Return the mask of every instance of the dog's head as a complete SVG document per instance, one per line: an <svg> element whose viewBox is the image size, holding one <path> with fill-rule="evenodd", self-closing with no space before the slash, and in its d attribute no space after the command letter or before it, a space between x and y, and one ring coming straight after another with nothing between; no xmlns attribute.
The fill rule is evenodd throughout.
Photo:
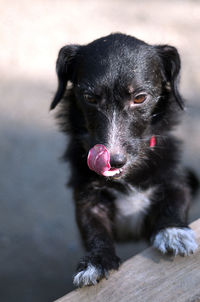
<svg viewBox="0 0 200 302"><path fill-rule="evenodd" d="M149 45L133 37L121 34L112 34L84 46L74 45L65 46L60 50L57 62L58 88L50 109L55 108L64 95L68 80L73 84L72 89L77 110L80 115L80 122L75 127L82 127L85 131L84 136L86 141L85 148L88 153L88 167L98 173L105 176L123 176L127 171L141 160L150 148L156 147L156 136L162 135L171 128L178 107L183 106L177 87L177 81L180 68L180 59L177 51L174 47L166 45L155 46Z"/></svg>

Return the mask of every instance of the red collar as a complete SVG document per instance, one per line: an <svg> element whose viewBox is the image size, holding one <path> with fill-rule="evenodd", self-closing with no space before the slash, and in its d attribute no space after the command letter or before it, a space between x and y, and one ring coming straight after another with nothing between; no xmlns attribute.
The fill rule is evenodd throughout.
<svg viewBox="0 0 200 302"><path fill-rule="evenodd" d="M155 136L152 136L150 140L150 146L151 148L155 146L156 144Z"/></svg>

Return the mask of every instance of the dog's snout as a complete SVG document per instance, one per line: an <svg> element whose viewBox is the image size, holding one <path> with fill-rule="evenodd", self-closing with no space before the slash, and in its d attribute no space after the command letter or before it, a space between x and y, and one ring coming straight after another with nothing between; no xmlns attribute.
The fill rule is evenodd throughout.
<svg viewBox="0 0 200 302"><path fill-rule="evenodd" d="M110 163L111 167L116 168L121 168L126 164L127 160L127 159L126 155L117 153L118 154L111 154L110 159Z"/></svg>

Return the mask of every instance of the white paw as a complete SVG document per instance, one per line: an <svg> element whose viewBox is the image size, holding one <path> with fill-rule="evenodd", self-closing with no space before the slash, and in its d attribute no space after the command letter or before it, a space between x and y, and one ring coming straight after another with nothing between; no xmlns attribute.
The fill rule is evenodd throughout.
<svg viewBox="0 0 200 302"><path fill-rule="evenodd" d="M90 263L89 263L86 269L85 269L81 271L76 274L73 280L74 285L80 287L89 285L93 285L97 284L97 282L102 276L101 271Z"/></svg>
<svg viewBox="0 0 200 302"><path fill-rule="evenodd" d="M172 228L167 228L162 230L158 233L157 234L153 240L153 246L159 250L163 253L172 252L175 256L179 254L185 256L194 253L194 252L197 248L198 247L196 242L193 230L192 230L188 228L182 228L170 227Z"/></svg>

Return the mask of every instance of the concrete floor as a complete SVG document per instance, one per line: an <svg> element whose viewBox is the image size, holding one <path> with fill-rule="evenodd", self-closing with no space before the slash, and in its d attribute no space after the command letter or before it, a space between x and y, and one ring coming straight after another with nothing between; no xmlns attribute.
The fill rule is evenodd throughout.
<svg viewBox="0 0 200 302"><path fill-rule="evenodd" d="M21 0L16 2L9 0L0 2L1 19L0 36L1 47L0 56L0 166L1 170L0 193L0 301L6 302L17 301L41 302L52 301L72 289L72 275L79 257L83 254L74 220L71 193L65 186L69 172L67 166L59 161L65 146L65 139L62 134L58 133L53 114L49 112L49 105L57 84L55 73L55 62L59 48L68 43L85 43L114 31L119 31L134 35L150 43L171 44L178 48L182 59L181 93L188 101L183 124L178 128L177 135L185 140L183 161L185 165L193 167L200 177L200 100L200 42L199 38L200 20L200 1L136 1L104 0L100 1L82 0L71 1L63 0L56 1L46 0L29 1ZM116 247L124 260L142 249L145 246L141 243ZM190 221L200 217L200 199L198 195L190 214Z"/></svg>

